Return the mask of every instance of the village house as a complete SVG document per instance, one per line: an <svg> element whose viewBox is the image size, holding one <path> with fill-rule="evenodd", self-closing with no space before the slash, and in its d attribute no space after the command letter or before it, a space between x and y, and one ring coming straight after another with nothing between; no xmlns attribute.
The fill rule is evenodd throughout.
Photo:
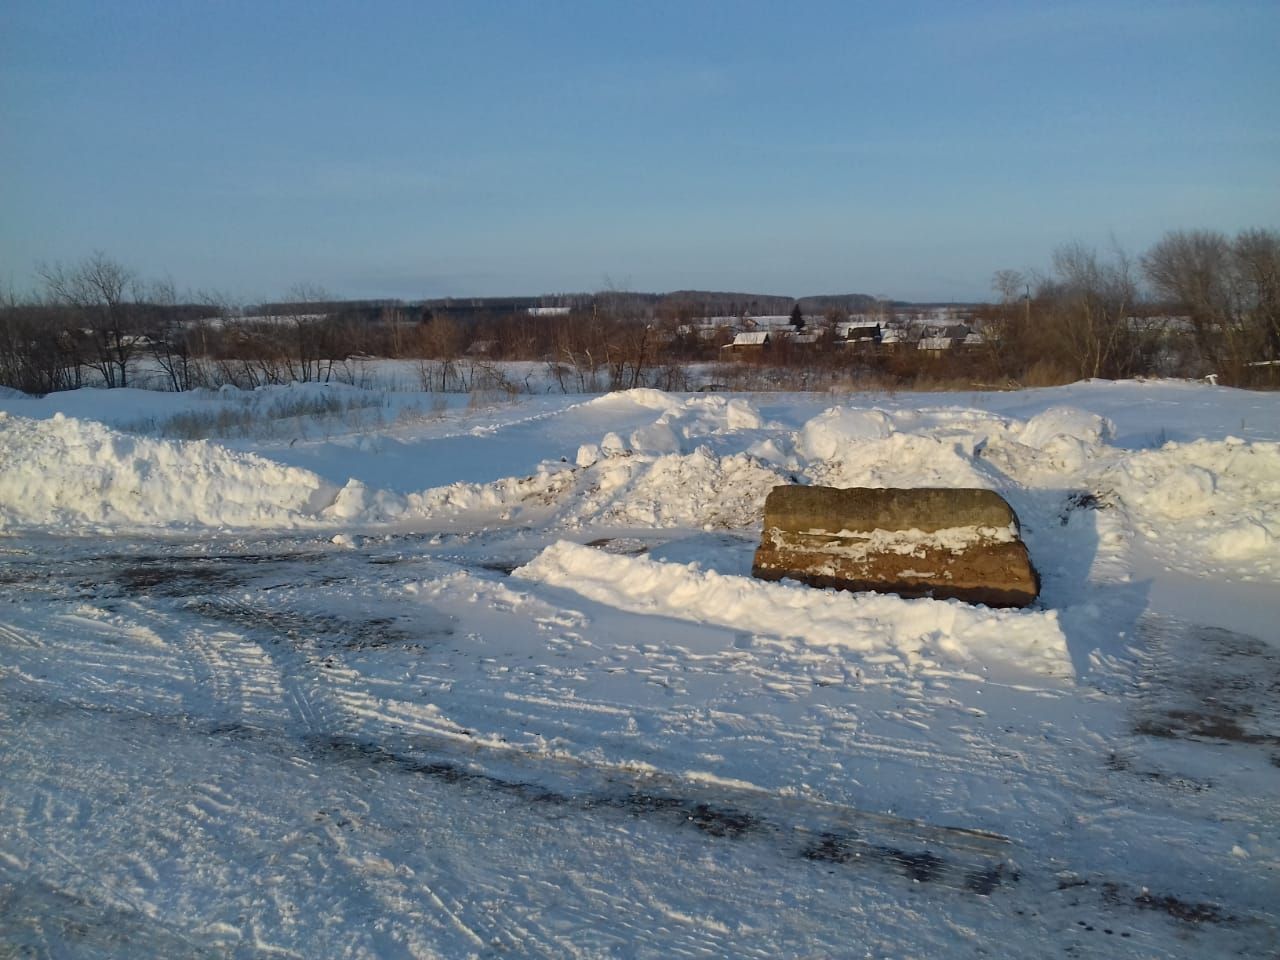
<svg viewBox="0 0 1280 960"><path fill-rule="evenodd" d="M878 322L870 324L863 322L845 322L836 325L837 342L841 343L847 347L866 352L874 351L879 347L883 334L881 326Z"/></svg>
<svg viewBox="0 0 1280 960"><path fill-rule="evenodd" d="M917 349L938 352L951 350L963 344L972 331L966 326L962 324L948 324L944 325L927 327L917 343Z"/></svg>
<svg viewBox="0 0 1280 960"><path fill-rule="evenodd" d="M772 334L766 331L749 331L737 333L734 338L733 342L722 347L720 352L731 355L748 356L761 353L772 346Z"/></svg>

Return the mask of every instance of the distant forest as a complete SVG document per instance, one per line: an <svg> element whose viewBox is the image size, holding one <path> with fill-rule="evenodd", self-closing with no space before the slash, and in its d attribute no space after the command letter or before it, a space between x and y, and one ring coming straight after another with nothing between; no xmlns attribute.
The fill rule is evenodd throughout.
<svg viewBox="0 0 1280 960"><path fill-rule="evenodd" d="M981 304L913 304L856 294L793 297L729 292L683 291L661 294L618 291L521 297L354 301L334 299L318 288L296 288L279 302L237 306L209 296L179 295L172 282L150 282L106 254L98 253L74 264L41 267L33 294L0 293L0 385L36 395L84 386L124 387L144 384L178 390L233 384L245 388L295 381L352 379L353 362L373 357L421 361L424 389L462 389L482 371L502 381L501 361L537 361L564 390L604 390L646 386L688 390L692 364L716 364L710 375L730 387L775 389L979 387L1016 388L1082 379L1151 376L1207 377L1224 384L1272 389L1280 383L1280 230L1255 228L1230 236L1209 230L1172 231L1139 257L1067 243L1044 270L997 270L992 279L993 299ZM733 341L760 317L792 319L752 348L737 349ZM938 339L930 326L962 325L972 335L948 351L915 349ZM915 327L921 343L881 333ZM849 342L849 324L877 332Z"/></svg>

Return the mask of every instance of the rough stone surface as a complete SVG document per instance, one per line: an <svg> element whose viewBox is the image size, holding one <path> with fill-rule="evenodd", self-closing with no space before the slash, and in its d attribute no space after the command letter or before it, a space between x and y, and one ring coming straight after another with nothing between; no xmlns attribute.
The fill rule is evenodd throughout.
<svg viewBox="0 0 1280 960"><path fill-rule="evenodd" d="M793 579L819 587L887 592L907 597L931 597L1006 607L1023 607L1037 599L1039 579L1019 535L1016 514L996 492L982 489L894 489L777 486L766 500L764 531L753 565L753 576L768 580Z"/></svg>
<svg viewBox="0 0 1280 960"><path fill-rule="evenodd" d="M765 503L765 528L776 528L791 532L854 530L859 531L917 529L926 532L970 526L1002 527L1017 523L1016 515L1007 502L994 491L978 488L840 488L821 486L784 485L773 488Z"/></svg>

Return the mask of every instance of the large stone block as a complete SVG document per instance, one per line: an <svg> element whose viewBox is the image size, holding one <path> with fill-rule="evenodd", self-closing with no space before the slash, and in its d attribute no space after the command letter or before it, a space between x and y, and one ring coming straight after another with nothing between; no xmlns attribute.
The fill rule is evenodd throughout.
<svg viewBox="0 0 1280 960"><path fill-rule="evenodd" d="M762 541L755 555L752 575L765 580L793 579L819 587L886 592L908 597L931 597L1006 607L1025 607L1037 598L1040 582L1020 536L1016 514L1004 499L991 490L933 488L897 489L778 486L767 496Z"/></svg>

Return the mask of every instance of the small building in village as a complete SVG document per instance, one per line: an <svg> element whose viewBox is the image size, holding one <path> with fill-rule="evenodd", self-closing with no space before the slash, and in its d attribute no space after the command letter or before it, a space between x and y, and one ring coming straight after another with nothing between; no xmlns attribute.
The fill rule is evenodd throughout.
<svg viewBox="0 0 1280 960"><path fill-rule="evenodd" d="M838 341L847 347L863 351L873 351L880 346L882 338L882 328L878 322L870 324L849 322L838 324L836 330Z"/></svg>
<svg viewBox="0 0 1280 960"><path fill-rule="evenodd" d="M721 348L723 353L747 356L760 353L770 348L772 344L772 333L765 331L748 331L735 334L733 342Z"/></svg>
<svg viewBox="0 0 1280 960"><path fill-rule="evenodd" d="M951 350L963 344L972 331L966 326L962 324L950 324L926 328L918 343L918 349L937 352Z"/></svg>

